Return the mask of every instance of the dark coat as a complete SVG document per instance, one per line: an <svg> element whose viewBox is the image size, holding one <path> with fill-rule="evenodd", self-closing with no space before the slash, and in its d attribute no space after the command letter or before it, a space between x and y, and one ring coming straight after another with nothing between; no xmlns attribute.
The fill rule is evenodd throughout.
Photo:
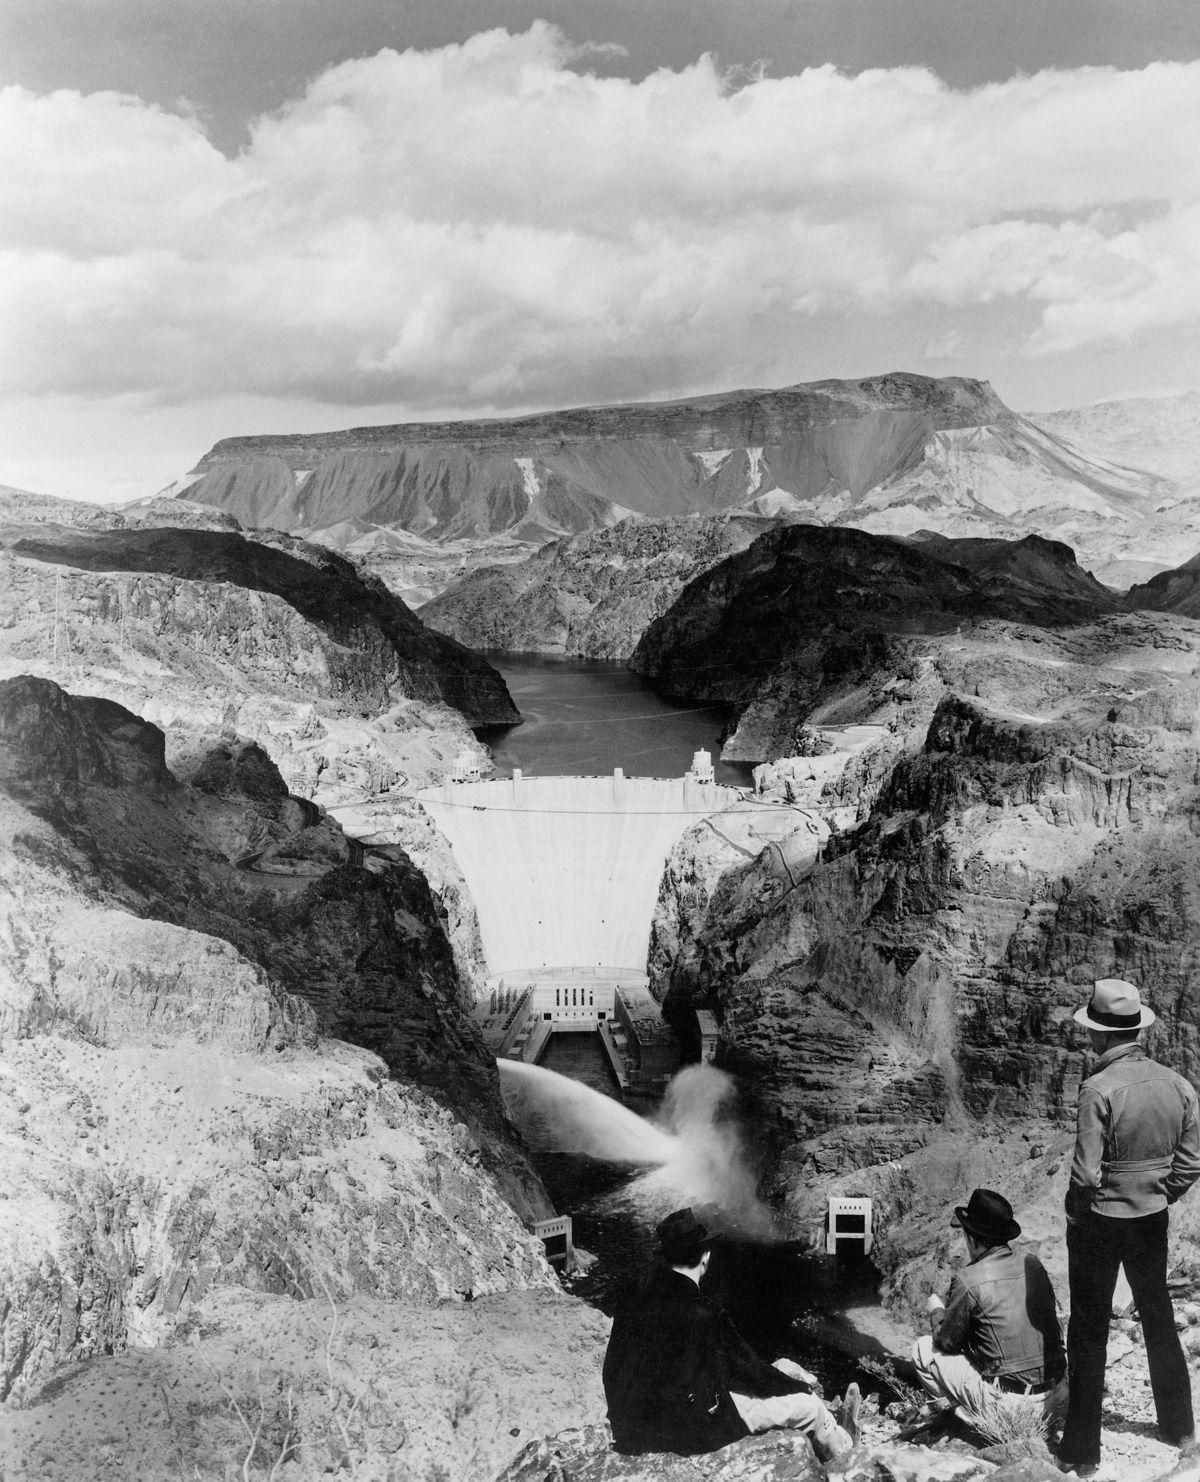
<svg viewBox="0 0 1200 1482"><path fill-rule="evenodd" d="M603 1378L615 1449L627 1453L664 1451L687 1455L715 1451L749 1433L730 1397L730 1391L757 1397L809 1391L809 1386L790 1378L760 1359L741 1337L731 1319L720 1307L709 1305L692 1279L666 1268L644 1285L616 1315L604 1362Z"/></svg>

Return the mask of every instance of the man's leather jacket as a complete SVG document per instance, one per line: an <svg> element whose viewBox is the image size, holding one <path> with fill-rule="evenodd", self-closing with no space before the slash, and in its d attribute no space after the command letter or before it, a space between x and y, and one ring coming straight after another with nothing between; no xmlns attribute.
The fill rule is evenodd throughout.
<svg viewBox="0 0 1200 1482"><path fill-rule="evenodd" d="M1061 1332L1052 1285L1039 1259L1030 1251L1014 1252L1008 1243L994 1246L954 1274L943 1318L934 1337L935 1347L942 1352L962 1354L986 1378L1010 1377L1032 1385L1057 1383L1066 1368Z"/></svg>
<svg viewBox="0 0 1200 1482"><path fill-rule="evenodd" d="M1196 1090L1184 1077L1149 1058L1138 1043L1124 1043L1101 1055L1095 1071L1080 1087L1076 1143L1066 1202L1067 1216L1073 1219L1088 1212L1119 1218L1136 1218L1159 1212L1186 1192L1200 1175L1200 1112Z"/></svg>

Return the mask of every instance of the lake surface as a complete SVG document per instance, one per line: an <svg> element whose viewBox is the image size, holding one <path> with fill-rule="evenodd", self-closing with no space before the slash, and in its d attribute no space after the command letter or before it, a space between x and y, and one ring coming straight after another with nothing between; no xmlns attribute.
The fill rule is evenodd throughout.
<svg viewBox="0 0 1200 1482"><path fill-rule="evenodd" d="M706 749L712 754L717 782L740 787L750 783L749 768L719 762L720 737L729 713L725 707L678 706L657 696L647 684L620 664L536 655L492 653L486 657L499 670L525 720L522 726L490 729L480 733L491 749L498 776L507 776L517 767L527 775L606 775L620 766L628 776L680 777L690 767L695 750Z"/></svg>

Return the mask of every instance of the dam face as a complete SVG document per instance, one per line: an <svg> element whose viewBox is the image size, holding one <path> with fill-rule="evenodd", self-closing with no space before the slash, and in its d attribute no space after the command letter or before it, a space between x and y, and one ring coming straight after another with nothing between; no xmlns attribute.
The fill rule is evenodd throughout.
<svg viewBox="0 0 1200 1482"><path fill-rule="evenodd" d="M679 836L698 819L723 809L738 798L737 790L692 778L624 778L619 772L607 777L514 777L510 780L450 782L417 795L451 845L477 908L485 957L494 981L512 973L533 973L547 981L560 969L589 969L597 979L644 979L653 911L667 855Z"/></svg>

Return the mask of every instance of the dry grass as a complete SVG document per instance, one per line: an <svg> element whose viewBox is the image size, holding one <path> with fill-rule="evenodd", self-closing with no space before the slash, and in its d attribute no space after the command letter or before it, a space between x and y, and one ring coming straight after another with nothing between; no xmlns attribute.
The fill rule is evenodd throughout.
<svg viewBox="0 0 1200 1482"><path fill-rule="evenodd" d="M909 1409L917 1408L928 1399L923 1390L901 1378L897 1373L894 1362L890 1359L881 1359L870 1356L859 1358L859 1366L862 1371L871 1375L896 1396L896 1400L902 1408Z"/></svg>
<svg viewBox="0 0 1200 1482"><path fill-rule="evenodd" d="M1026 1447L1038 1453L1045 1445L1048 1435L1048 1422L1040 1407L1007 1403L1004 1396L998 1396L995 1404L984 1414L972 1417L971 1424L990 1444L1010 1448Z"/></svg>

